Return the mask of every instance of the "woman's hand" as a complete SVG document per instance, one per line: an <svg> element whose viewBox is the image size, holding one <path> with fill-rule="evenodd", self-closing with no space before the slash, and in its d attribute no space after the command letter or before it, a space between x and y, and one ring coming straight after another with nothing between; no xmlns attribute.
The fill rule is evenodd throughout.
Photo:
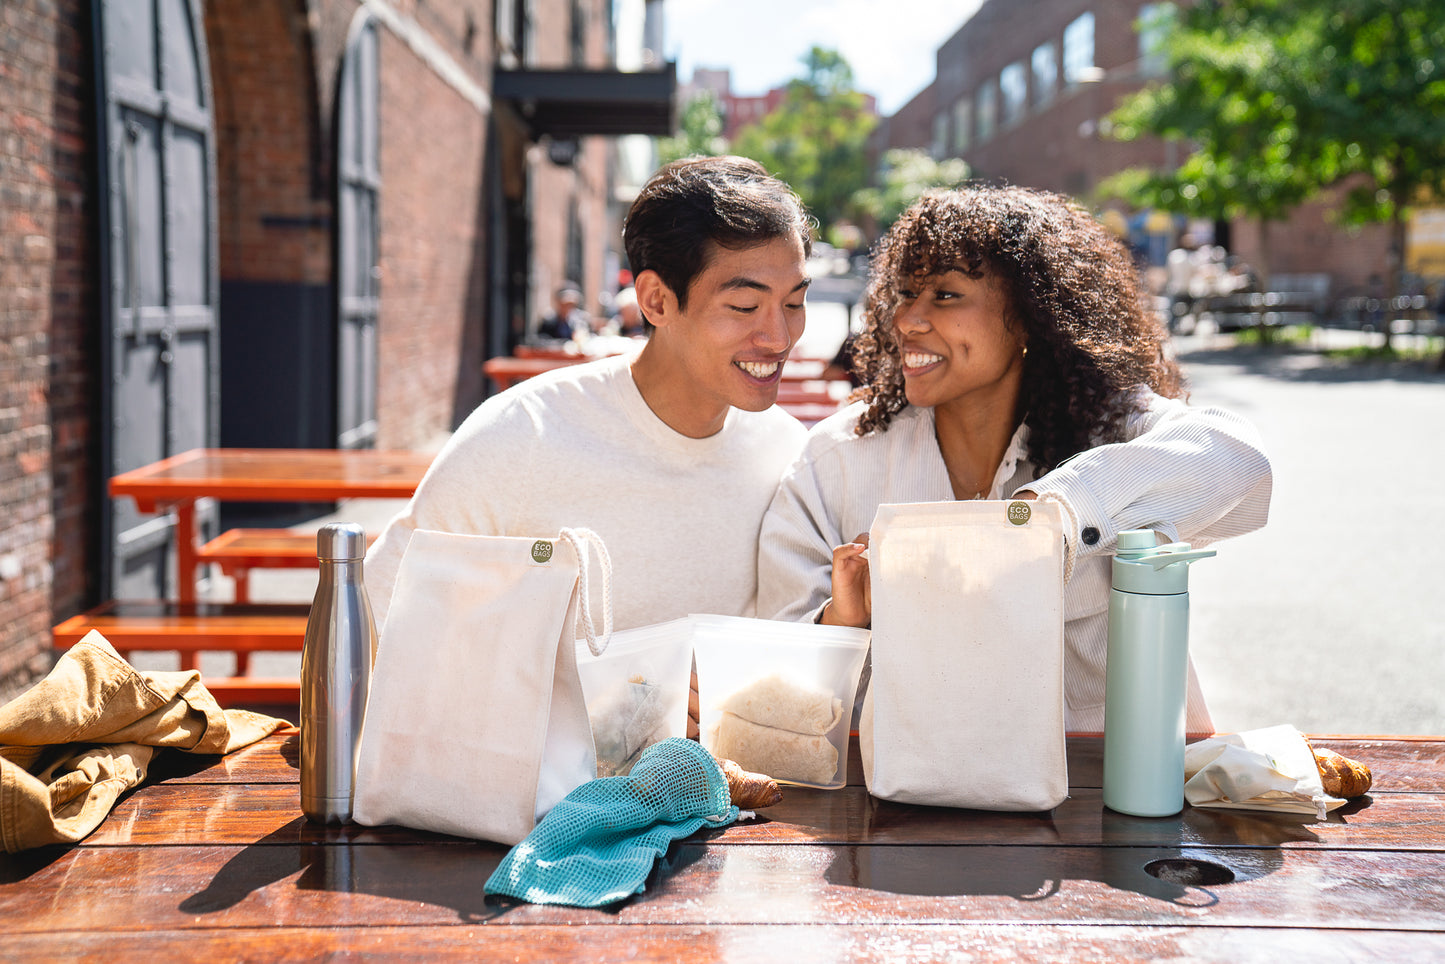
<svg viewBox="0 0 1445 964"><path fill-rule="evenodd" d="M871 625L871 595L867 551L869 535L863 532L854 541L837 547L833 550L832 567L832 599L825 607L820 622L827 625L839 625L866 628Z"/></svg>

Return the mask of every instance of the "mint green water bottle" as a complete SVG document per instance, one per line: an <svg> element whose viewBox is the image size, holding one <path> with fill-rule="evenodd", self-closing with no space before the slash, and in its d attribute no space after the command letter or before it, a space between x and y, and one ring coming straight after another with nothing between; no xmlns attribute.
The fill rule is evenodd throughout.
<svg viewBox="0 0 1445 964"><path fill-rule="evenodd" d="M1217 554L1212 549L1194 550L1185 542L1158 546L1153 530L1128 530L1119 532L1110 593L1106 680L1103 791L1103 804L1121 813L1149 817L1170 816L1183 810L1185 723L1188 665L1188 563Z"/></svg>

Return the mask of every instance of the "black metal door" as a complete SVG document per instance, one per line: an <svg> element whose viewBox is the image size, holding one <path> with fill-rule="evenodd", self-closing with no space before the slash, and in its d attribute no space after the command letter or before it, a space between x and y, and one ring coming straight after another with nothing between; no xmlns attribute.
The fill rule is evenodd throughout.
<svg viewBox="0 0 1445 964"><path fill-rule="evenodd" d="M102 258L102 430L101 472L107 477L191 448L214 445L218 435L219 402L214 151L209 70L199 0L94 0L100 147ZM170 595L167 573L172 519L140 514L129 499L108 501L102 527L112 550L103 554L102 593L123 598Z"/></svg>
<svg viewBox="0 0 1445 964"><path fill-rule="evenodd" d="M375 25L364 8L353 23L341 69L338 103L338 181L337 274L339 315L337 338L337 448L374 448L377 430L376 399L378 351L377 341L378 291L378 198L380 189L378 119L378 45Z"/></svg>

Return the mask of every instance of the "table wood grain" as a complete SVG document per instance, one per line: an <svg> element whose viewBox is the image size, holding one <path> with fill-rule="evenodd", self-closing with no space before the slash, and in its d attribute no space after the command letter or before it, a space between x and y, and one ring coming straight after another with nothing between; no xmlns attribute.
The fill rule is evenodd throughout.
<svg viewBox="0 0 1445 964"><path fill-rule="evenodd" d="M754 819L680 840L659 863L642 895L603 910L535 905L483 897L484 883L506 853L505 846L394 827L319 827L300 815L296 733L292 728L223 758L162 753L147 784L123 798L103 825L80 845L0 857L0 956L8 960L313 959L346 956L437 960L742 961L1158 960L1263 961L1319 959L1439 960L1445 953L1445 740L1399 738L1314 739L1371 765L1377 782L1371 793L1318 822L1306 817L1192 808L1173 818L1145 819L1116 814L1101 806L1098 737L1069 738L1070 798L1048 814L1016 814L899 805L873 799L856 783L835 792L785 787L783 802Z"/></svg>

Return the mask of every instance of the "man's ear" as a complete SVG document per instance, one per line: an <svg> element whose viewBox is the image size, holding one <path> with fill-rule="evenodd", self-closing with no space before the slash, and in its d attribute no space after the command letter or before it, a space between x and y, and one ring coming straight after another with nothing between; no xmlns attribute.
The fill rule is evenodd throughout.
<svg viewBox="0 0 1445 964"><path fill-rule="evenodd" d="M659 328L667 326L676 315L678 310L676 296L656 271L649 269L639 273L634 280L634 289L636 293L638 305L647 321Z"/></svg>

